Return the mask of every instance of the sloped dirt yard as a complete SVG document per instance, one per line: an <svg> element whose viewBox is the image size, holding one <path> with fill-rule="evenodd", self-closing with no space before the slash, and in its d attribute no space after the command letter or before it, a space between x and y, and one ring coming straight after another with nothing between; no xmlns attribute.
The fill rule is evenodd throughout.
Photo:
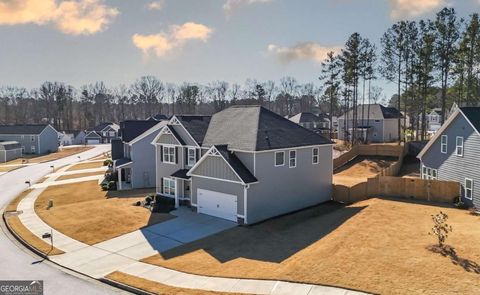
<svg viewBox="0 0 480 295"><path fill-rule="evenodd" d="M145 262L197 274L246 278L274 279L337 286L381 294L480 294L480 217L469 215L468 211L397 200L370 199L348 206L330 203L249 227L238 227L145 259ZM449 222L454 230L446 242L455 249L456 254L449 253L439 254L431 251L427 248L436 242L428 233L432 225L431 215L445 211L450 217Z"/></svg>
<svg viewBox="0 0 480 295"><path fill-rule="evenodd" d="M333 180L334 184L339 184L347 186L352 186L361 182L367 181L367 178L374 177L384 169L388 167L398 160L398 159L394 157L376 156L359 156L349 162L345 165L339 168L334 171Z"/></svg>
<svg viewBox="0 0 480 295"><path fill-rule="evenodd" d="M48 187L38 198L35 203L35 211L46 223L64 234L87 244L92 245L136 230L154 224L174 218L174 216L167 213L154 213L143 207L132 205L137 201L143 200L147 194L153 190L140 190L105 192L101 190L96 180L65 185ZM49 199L53 201L54 206L48 210L47 207Z"/></svg>

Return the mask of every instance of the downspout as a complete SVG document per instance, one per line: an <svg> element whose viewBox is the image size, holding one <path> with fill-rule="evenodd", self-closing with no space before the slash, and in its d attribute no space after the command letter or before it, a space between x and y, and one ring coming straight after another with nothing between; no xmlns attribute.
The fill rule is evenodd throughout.
<svg viewBox="0 0 480 295"><path fill-rule="evenodd" d="M248 193L247 191L250 186L251 185L247 184L244 187L244 224L248 224L247 210L248 202Z"/></svg>

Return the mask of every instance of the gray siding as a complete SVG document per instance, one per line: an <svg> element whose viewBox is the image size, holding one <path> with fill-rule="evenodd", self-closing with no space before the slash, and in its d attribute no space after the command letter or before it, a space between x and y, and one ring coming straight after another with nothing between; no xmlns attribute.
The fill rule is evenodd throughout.
<svg viewBox="0 0 480 295"><path fill-rule="evenodd" d="M193 174L197 175L210 177L223 179L240 182L241 180L237 177L235 173L228 165L222 157L218 156L207 156L204 161L200 163L200 164L193 172Z"/></svg>
<svg viewBox="0 0 480 295"><path fill-rule="evenodd" d="M40 154L42 153L39 148L39 136L37 135L0 135L0 140L5 141L15 141L19 142L21 146L25 148L25 154ZM56 134L55 135L55 143L59 142L58 141L58 138ZM58 149L58 144L57 147ZM32 149L33 146L33 151Z"/></svg>
<svg viewBox="0 0 480 295"><path fill-rule="evenodd" d="M465 178L470 178L474 180L473 195L473 201L463 198L463 201L469 205L480 206L480 137L472 127L465 119L460 113L444 131L441 135L447 135L448 137L446 154L441 153L441 137L440 135L421 159L423 165L438 170L438 180L457 181L462 185L462 197L464 194L464 186ZM455 154L457 136L464 136L464 153L462 157Z"/></svg>
<svg viewBox="0 0 480 295"><path fill-rule="evenodd" d="M153 133L145 137L132 145L132 146L125 145L129 147L124 149L129 151L132 162L131 166L132 170L132 188L142 188L155 187L156 176L155 157L155 146L151 144L157 134L156 132L151 132Z"/></svg>
<svg viewBox="0 0 480 295"><path fill-rule="evenodd" d="M58 137L58 133L53 127L49 126L39 135L39 150L40 154L44 154L52 152L56 152L58 149L59 144Z"/></svg>
<svg viewBox="0 0 480 295"><path fill-rule="evenodd" d="M184 154L181 147L178 147L178 155L177 153L178 160L178 164L173 164L165 163L161 161L161 145L157 145L156 148L156 171L157 175L156 176L156 180L157 192L161 193L160 188L161 190L162 181L161 179L166 177L170 178L173 173L183 168Z"/></svg>
<svg viewBox="0 0 480 295"><path fill-rule="evenodd" d="M385 142L394 141L398 140L398 119L385 119L384 122L384 140ZM403 119L401 119L401 124L403 124Z"/></svg>
<svg viewBox="0 0 480 295"><path fill-rule="evenodd" d="M376 120L370 119L368 122L365 118L363 121L360 119L357 124L358 126L367 125L367 124L372 127L369 136L369 141L376 142L381 142L388 141L387 137L384 138L384 120ZM340 140L344 140L344 119L338 119L338 137ZM349 119L347 125L347 130L353 126L353 120Z"/></svg>
<svg viewBox="0 0 480 295"><path fill-rule="evenodd" d="M158 140L158 143L165 144L175 145L179 145L180 144L176 138L171 134L162 134Z"/></svg>
<svg viewBox="0 0 480 295"><path fill-rule="evenodd" d="M21 149L14 149L10 150L0 150L0 163L4 163L18 158L22 156L22 152Z"/></svg>
<svg viewBox="0 0 480 295"><path fill-rule="evenodd" d="M332 163L332 146L319 146L320 164L312 164L312 148L306 148L296 149L297 153L297 166L294 168L289 168L288 163L288 150L285 150L285 166L274 167L274 152L264 152L256 154L256 171L255 175L260 182L250 185L247 198L248 223L255 223L276 216L325 202L331 199L332 191L332 176L333 172Z"/></svg>
<svg viewBox="0 0 480 295"><path fill-rule="evenodd" d="M191 186L192 184L192 198L191 203L196 206L197 204L197 189L204 189L238 196L237 197L237 215L244 215L244 188L242 184L235 183L218 180L209 179L198 177L193 176Z"/></svg>

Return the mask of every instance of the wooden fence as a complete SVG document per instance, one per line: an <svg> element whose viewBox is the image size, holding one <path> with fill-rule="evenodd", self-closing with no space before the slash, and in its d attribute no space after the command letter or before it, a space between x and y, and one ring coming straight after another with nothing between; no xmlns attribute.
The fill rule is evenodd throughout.
<svg viewBox="0 0 480 295"><path fill-rule="evenodd" d="M340 185L334 185L334 200L346 203L351 203L367 199L371 197L402 197L436 202L453 203L454 199L460 195L460 183L449 181L428 180L413 178L407 178L388 176L378 176L373 178L368 178L366 182L360 183L351 187Z"/></svg>
<svg viewBox="0 0 480 295"><path fill-rule="evenodd" d="M351 150L345 153L333 160L333 168L334 170L346 164L353 159L358 156L388 156L401 158L405 155L405 151L404 146L394 145L359 145L353 146Z"/></svg>

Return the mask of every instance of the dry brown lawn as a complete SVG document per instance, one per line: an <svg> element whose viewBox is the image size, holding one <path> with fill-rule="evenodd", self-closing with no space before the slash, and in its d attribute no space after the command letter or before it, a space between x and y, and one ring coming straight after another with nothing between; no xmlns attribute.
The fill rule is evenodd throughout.
<svg viewBox="0 0 480 295"><path fill-rule="evenodd" d="M64 254L64 252L54 247L53 248L47 243L29 231L21 222L18 216L7 216L6 220L10 228L27 243L39 251L46 255L57 255Z"/></svg>
<svg viewBox="0 0 480 295"><path fill-rule="evenodd" d="M35 209L38 215L49 225L70 237L91 245L131 232L146 226L174 218L171 214L153 213L143 207L133 206L134 202L144 199L145 195L153 190L135 190L129 191L107 192L101 190L97 181L84 182L65 185L48 187L38 198L35 203ZM49 199L53 200L54 206L50 210L46 209Z"/></svg>
<svg viewBox="0 0 480 295"><path fill-rule="evenodd" d="M97 161L99 162L95 162L83 163L77 164L73 166L66 170L67 171L73 171L87 169L99 168L103 167L103 162L101 161Z"/></svg>
<svg viewBox="0 0 480 295"><path fill-rule="evenodd" d="M45 155L25 155L22 157L5 163L0 165L0 168L5 165L13 165L17 164L21 165L23 162L23 160L27 160L28 163L41 163L55 160L76 154L92 149L92 147L85 146L87 147L81 147L67 148L59 149L59 151ZM5 168L13 168L11 167L2 167Z"/></svg>
<svg viewBox="0 0 480 295"><path fill-rule="evenodd" d="M235 294L239 293L227 293L207 291L191 289L179 288L166 285L120 272L116 271L106 276L106 278L117 282L131 286L135 288L155 294L168 295L174 295L178 294L183 295L200 295L207 294L205 295Z"/></svg>
<svg viewBox="0 0 480 295"><path fill-rule="evenodd" d="M89 173L83 173L68 175L64 175L57 178L56 177L56 181L63 180L73 179L76 178L92 176L100 176L105 174L101 172L91 172Z"/></svg>
<svg viewBox="0 0 480 295"><path fill-rule="evenodd" d="M370 199L345 207L338 204L330 203L248 227L238 227L145 259L145 262L191 273L214 276L283 280L343 287L381 294L480 294L480 217L469 215L468 211L397 200ZM428 233L432 225L431 216L442 210L450 216L449 222L453 227L453 232L448 239L448 244L456 249L457 257L430 252L427 247L436 241Z"/></svg>
<svg viewBox="0 0 480 295"><path fill-rule="evenodd" d="M16 169L21 167L23 166L4 166L0 165L0 172L8 172Z"/></svg>
<svg viewBox="0 0 480 295"><path fill-rule="evenodd" d="M392 164L398 160L394 157L372 156L367 157L363 156L359 156L354 159L345 165L341 167L334 172L333 179L334 183L348 186L352 186L359 183L366 181L369 177L374 177L380 172L384 169L388 167Z"/></svg>

